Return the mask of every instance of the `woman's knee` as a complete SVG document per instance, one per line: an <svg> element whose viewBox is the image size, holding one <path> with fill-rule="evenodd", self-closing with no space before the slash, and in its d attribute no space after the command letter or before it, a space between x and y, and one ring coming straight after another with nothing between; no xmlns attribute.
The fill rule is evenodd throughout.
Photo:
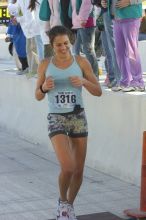
<svg viewBox="0 0 146 220"><path fill-rule="evenodd" d="M76 167L73 171L73 176L77 178L82 178L83 174L83 167Z"/></svg>
<svg viewBox="0 0 146 220"><path fill-rule="evenodd" d="M63 166L61 166L61 170L62 174L69 177L73 175L74 169L74 167L72 163L68 164L67 164Z"/></svg>

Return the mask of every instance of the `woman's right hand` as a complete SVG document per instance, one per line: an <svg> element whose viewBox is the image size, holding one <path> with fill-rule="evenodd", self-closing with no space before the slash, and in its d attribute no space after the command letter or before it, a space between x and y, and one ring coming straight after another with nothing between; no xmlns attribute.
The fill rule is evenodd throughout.
<svg viewBox="0 0 146 220"><path fill-rule="evenodd" d="M50 76L46 78L44 84L43 82L42 89L45 91L49 91L53 89L54 89L54 79Z"/></svg>

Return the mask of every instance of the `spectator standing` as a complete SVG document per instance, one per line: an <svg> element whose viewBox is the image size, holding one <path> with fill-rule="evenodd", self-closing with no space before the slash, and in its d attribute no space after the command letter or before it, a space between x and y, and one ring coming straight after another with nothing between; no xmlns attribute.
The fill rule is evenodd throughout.
<svg viewBox="0 0 146 220"><path fill-rule="evenodd" d="M45 32L51 30L49 29L57 25L63 25L68 28L71 29L72 27L72 20L69 16L68 14L70 2L70 0L48 0L48 4L50 12L50 16L49 20L44 23L47 24L43 27L45 31ZM46 40L45 47L45 58L47 57L51 57L53 54L52 48L49 42L49 38L48 37L46 38L45 36L45 42ZM40 18L41 20L41 15ZM42 12L43 14L43 11Z"/></svg>
<svg viewBox="0 0 146 220"><path fill-rule="evenodd" d="M122 0L118 1L114 1L113 4L113 8L112 6L114 17L114 33L115 43L116 55L122 78L121 78L120 82L121 83L111 90L115 91L119 91L121 90L124 92L140 91L140 92L145 90L144 82L142 76L142 71L139 53L138 50L138 39L140 23L140 19L142 15L142 4L141 0ZM107 8L107 2L104 0L102 0L102 5Z"/></svg>
<svg viewBox="0 0 146 220"><path fill-rule="evenodd" d="M107 77L105 81L105 85L106 85L110 88L114 87L115 85L119 84L120 78L121 78L121 74L118 66L116 57L115 52L115 46L113 34L113 15L112 15L110 10L111 4L112 1L110 0L108 1L109 5L109 8L103 8L100 0L99 0L94 3L97 7L101 7L101 12L103 20L104 27L104 31L101 32L101 36L103 49L106 57L107 71L108 69Z"/></svg>
<svg viewBox="0 0 146 220"><path fill-rule="evenodd" d="M36 55L37 51L35 40L34 36L35 37L39 35L40 35L40 31L38 27L38 25L30 10L28 9L30 2L30 0L26 0L24 1L20 0L16 0L18 1L14 4L9 3L8 8L11 14L15 13L17 21L20 23L21 27L26 38L26 49L27 57L29 68L29 72L28 76L33 76L37 71L37 67L38 67L34 54L35 53Z"/></svg>
<svg viewBox="0 0 146 220"><path fill-rule="evenodd" d="M70 0L60 0L61 14L62 24L67 28L71 30L72 26L72 18L69 17L69 12Z"/></svg>
<svg viewBox="0 0 146 220"><path fill-rule="evenodd" d="M12 25L11 22L8 24L8 28L6 34L5 42L8 42L9 43L8 50L11 56L13 56L16 66L16 67L18 70L22 70L22 66L18 57L18 55L16 51L15 46L13 43L13 35L7 33L9 33L9 26Z"/></svg>
<svg viewBox="0 0 146 220"><path fill-rule="evenodd" d="M41 62L44 58L44 46L43 41L45 33L45 31L43 27L44 27L44 22L39 19L39 15L40 5L42 1L43 0L30 0L28 8L31 12L32 13L32 17L33 17L38 27L39 33L39 35L37 35L34 37L37 49L37 52L38 62Z"/></svg>
<svg viewBox="0 0 146 220"><path fill-rule="evenodd" d="M109 73L108 71L109 83L106 85L110 88L114 87L115 85L119 84L119 83L121 76L121 75L117 61L115 51L115 44L113 34L113 18L111 14L109 14L107 10L103 12L102 17L103 15L104 28L105 32L102 33L101 38L102 36L102 41L104 45L104 47L103 45L105 51L107 62Z"/></svg>
<svg viewBox="0 0 146 220"><path fill-rule="evenodd" d="M53 27L57 25L61 25L62 24L61 19L61 14L60 1L58 0L48 0L48 5L50 12L50 16L48 21L44 21L45 26L44 24L43 28L45 32L49 32L49 30ZM53 51L51 46L49 40L48 36L45 35L45 42L44 53L44 57L47 58L51 57L53 55ZM41 16L39 16L40 18L41 20ZM43 11L40 12L43 13Z"/></svg>
<svg viewBox="0 0 146 220"><path fill-rule="evenodd" d="M26 39L21 28L20 24L18 23L17 22L15 17L11 18L11 21L8 27L7 33L10 37L12 40L13 44L15 48L20 62L22 67L22 71L17 72L18 75L19 73L19 75L27 73L28 69L28 65L26 51Z"/></svg>
<svg viewBox="0 0 146 220"><path fill-rule="evenodd" d="M98 77L98 65L95 50L95 40L96 22L96 18L95 9L91 3L91 0L71 0L72 13L71 18L72 16L73 29L76 29L77 31L76 38L74 46L74 51L76 55L79 55L81 51L81 47L83 47L83 51L85 54L91 65L93 69L94 74Z"/></svg>

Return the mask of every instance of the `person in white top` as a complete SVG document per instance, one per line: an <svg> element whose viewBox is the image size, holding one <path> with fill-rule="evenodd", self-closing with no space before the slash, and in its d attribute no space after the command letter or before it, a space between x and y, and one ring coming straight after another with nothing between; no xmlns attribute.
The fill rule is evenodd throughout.
<svg viewBox="0 0 146 220"><path fill-rule="evenodd" d="M37 69L38 65L37 63L36 56L33 55L36 54L37 49L35 41L35 38L37 42L38 37L39 39L40 33L40 28L39 30L37 21L28 7L29 7L30 1L31 0L17 0L17 2L16 3L12 3L14 2L8 4L8 9L11 15L15 15L17 20L17 22L19 22L26 37L26 48L27 56L29 67L29 76L33 75L37 73ZM44 59L40 57L39 60L40 60Z"/></svg>
<svg viewBox="0 0 146 220"><path fill-rule="evenodd" d="M49 31L50 27L50 23L49 21L47 22L41 21L39 18L40 6L42 2L42 0L30 0L29 8L32 13L32 14L34 18L37 23L37 26L40 32L40 34L39 39L37 36L36 38L36 42L38 49L37 48L39 60L40 62L44 56L44 49L45 45L48 45L49 44L49 40L47 35L46 32Z"/></svg>
<svg viewBox="0 0 146 220"><path fill-rule="evenodd" d="M62 23L60 17L61 12L60 9L61 8L60 4L60 0L48 0L49 7L51 12L50 17L48 21L44 21L45 25L42 26L43 29L48 32L51 28L58 25L62 25ZM49 41L48 35L47 37L48 42L49 43L45 44L44 50L44 54L45 58L50 57L53 55L53 51ZM37 2L37 0L30 0L33 1ZM44 0L40 0L41 2Z"/></svg>

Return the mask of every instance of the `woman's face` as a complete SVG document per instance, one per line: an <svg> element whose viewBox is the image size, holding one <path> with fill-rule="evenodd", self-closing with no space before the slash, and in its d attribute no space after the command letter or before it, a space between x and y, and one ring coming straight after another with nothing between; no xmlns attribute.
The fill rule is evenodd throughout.
<svg viewBox="0 0 146 220"><path fill-rule="evenodd" d="M70 41L68 36L66 35L59 35L55 37L53 43L53 47L55 54L63 56L64 55L68 54L70 51Z"/></svg>

